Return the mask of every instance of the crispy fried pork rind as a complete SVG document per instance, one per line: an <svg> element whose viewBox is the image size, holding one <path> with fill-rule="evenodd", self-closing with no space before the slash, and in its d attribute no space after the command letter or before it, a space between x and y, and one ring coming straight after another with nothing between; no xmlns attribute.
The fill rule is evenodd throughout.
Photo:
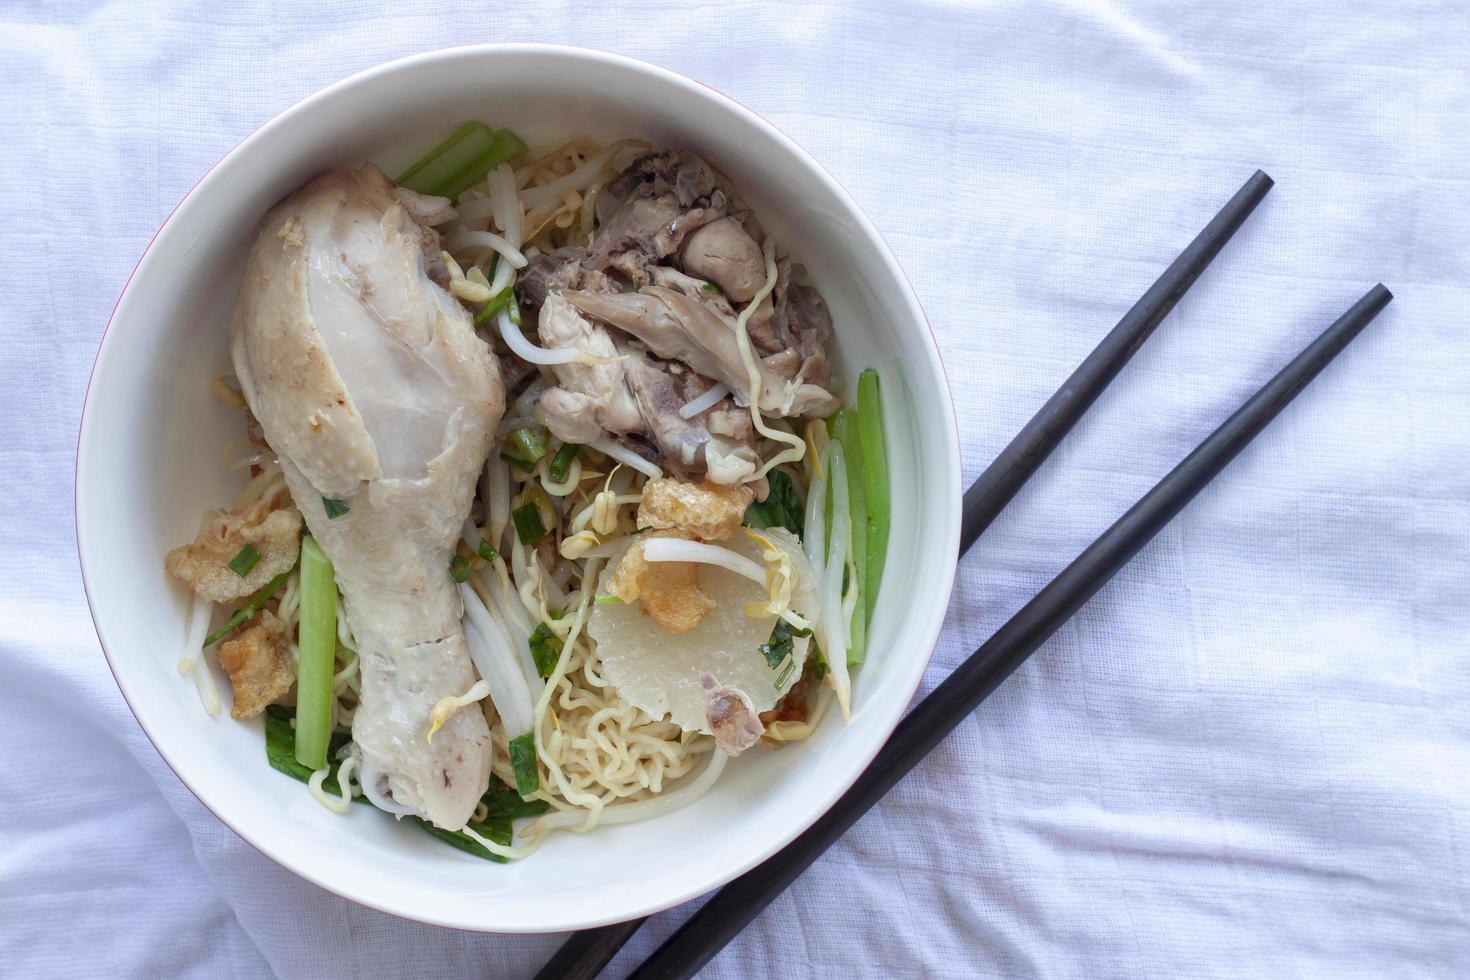
<svg viewBox="0 0 1470 980"><path fill-rule="evenodd" d="M705 541L722 541L730 537L740 525L746 509L753 500L753 491L746 485L724 485L707 482L695 484L669 478L647 480L637 516L638 528L673 529Z"/></svg>
<svg viewBox="0 0 1470 980"><path fill-rule="evenodd" d="M699 565L680 562L647 562L643 556L643 539L632 545L618 562L609 581L608 592L626 603L640 603L642 610L660 626L673 633L686 633L694 629L715 604L699 587Z"/></svg>
<svg viewBox="0 0 1470 980"><path fill-rule="evenodd" d="M272 510L270 501L263 501L238 511L222 511L203 528L194 542L171 550L166 556L165 567L169 574L190 586L201 597L211 602L222 603L237 600L256 592L268 582L293 566L299 553L303 517L293 506ZM246 575L240 575L228 565L248 543L261 555Z"/></svg>
<svg viewBox="0 0 1470 980"><path fill-rule="evenodd" d="M285 623L268 610L263 610L230 639L219 646L219 660L231 683L235 694L231 714L237 721L254 717L287 692L295 680L296 671Z"/></svg>

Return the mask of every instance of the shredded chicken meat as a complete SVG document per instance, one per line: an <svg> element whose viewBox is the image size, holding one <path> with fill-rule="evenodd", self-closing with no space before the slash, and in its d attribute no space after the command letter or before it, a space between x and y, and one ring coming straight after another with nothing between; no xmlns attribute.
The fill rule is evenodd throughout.
<svg viewBox="0 0 1470 980"><path fill-rule="evenodd" d="M557 385L542 392L538 409L552 433L565 441L584 443L606 436L619 437L637 451L650 444L677 473L729 485L749 480L759 467L754 433L743 411L750 393L749 375L736 340L736 319L766 283L761 247L765 234L727 180L700 158L681 150L665 150L636 159L596 200L598 225L586 247L566 247L534 257L515 285L521 303L538 310L538 332L548 348L571 347L619 360L613 363L556 365ZM748 326L760 384L755 399L765 415L790 418L824 418L840 405L829 389L831 320L819 295L801 282L801 270L782 257L774 290L749 315ZM716 382L728 388L732 395L686 419L679 410Z"/></svg>

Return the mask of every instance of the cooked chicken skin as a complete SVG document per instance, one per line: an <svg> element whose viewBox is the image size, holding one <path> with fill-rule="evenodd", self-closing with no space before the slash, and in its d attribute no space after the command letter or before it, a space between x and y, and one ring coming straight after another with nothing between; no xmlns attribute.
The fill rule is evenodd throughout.
<svg viewBox="0 0 1470 980"><path fill-rule="evenodd" d="M360 658L363 697L352 730L364 757L363 774L396 804L448 830L463 827L489 783L491 742L482 711L460 710L428 741L431 709L442 697L463 694L476 680L460 623L462 608L447 569L505 402L496 357L475 335L469 314L433 278L440 267L438 236L414 216L444 216L448 201L401 196L381 172L369 165L357 172L333 171L314 181L268 213L249 258L232 323L233 360L245 398L281 462L289 488L314 537L332 561ZM323 498L341 500L348 512L329 518Z"/></svg>
<svg viewBox="0 0 1470 980"><path fill-rule="evenodd" d="M547 347L574 347L605 355L614 347L622 357L621 365L558 365L558 384L541 394L539 408L550 431L565 442L588 443L605 436L621 437L635 448L651 444L679 476L707 475L715 483L734 484L751 478L759 466L751 430L736 430L732 408L747 403L751 385L734 329L738 317L765 285L764 232L728 181L704 160L674 148L641 156L603 189L596 201L598 226L585 246L568 246L535 256L517 279L516 292L523 304L540 309L539 333ZM799 282L801 270L782 256L773 291L747 312L747 325L758 376L757 405L767 416L825 418L841 404L829 390L831 321L818 293ZM679 410L717 381L730 389L732 399L686 420ZM702 387L688 384L690 374L705 380Z"/></svg>

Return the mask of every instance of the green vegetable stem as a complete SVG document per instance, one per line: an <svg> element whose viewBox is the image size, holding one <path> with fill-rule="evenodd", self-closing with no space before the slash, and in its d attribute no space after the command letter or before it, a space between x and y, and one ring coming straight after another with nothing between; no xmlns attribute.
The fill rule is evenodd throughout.
<svg viewBox="0 0 1470 980"><path fill-rule="evenodd" d="M298 634L297 723L295 733L295 754L298 762L315 770L326 766L332 723L332 682L337 638L336 609L337 594L332 564L309 534L302 541L299 621Z"/></svg>

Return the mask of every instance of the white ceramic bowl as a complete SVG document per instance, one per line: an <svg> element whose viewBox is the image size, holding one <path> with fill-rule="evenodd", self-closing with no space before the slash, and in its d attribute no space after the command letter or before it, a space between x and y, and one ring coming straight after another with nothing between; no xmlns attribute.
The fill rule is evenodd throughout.
<svg viewBox="0 0 1470 980"><path fill-rule="evenodd" d="M863 770L892 730L916 688L940 628L951 586L958 540L960 475L954 414L938 353L913 291L878 233L833 178L787 137L752 112L705 86L656 67L604 53L555 46L497 45L444 50L397 61L343 80L277 116L231 151L190 191L147 249L121 296L95 362L81 427L76 482L76 518L83 577L99 637L126 701L164 759L210 810L263 853L320 886L371 907L424 922L475 930L525 932L586 928L651 913L708 892L772 854L820 816ZM889 558L865 664L854 676L854 716L845 728L832 717L813 740L775 752L752 752L733 762L715 788L695 805L654 821L556 836L526 861L501 866L469 857L368 807L353 807L346 817L327 812L296 782L267 768L260 725L205 715L192 682L175 671L185 629L186 595L163 571L163 552L193 537L202 511L233 499L241 479L224 468L225 447L239 435L239 416L212 399L209 379L228 365L227 324L248 247L267 208L326 168L373 160L392 173L470 117L513 127L535 145L581 131L603 138L636 135L699 152L730 176L783 246L805 264L835 317L841 375L879 366L886 396L893 521Z"/></svg>

